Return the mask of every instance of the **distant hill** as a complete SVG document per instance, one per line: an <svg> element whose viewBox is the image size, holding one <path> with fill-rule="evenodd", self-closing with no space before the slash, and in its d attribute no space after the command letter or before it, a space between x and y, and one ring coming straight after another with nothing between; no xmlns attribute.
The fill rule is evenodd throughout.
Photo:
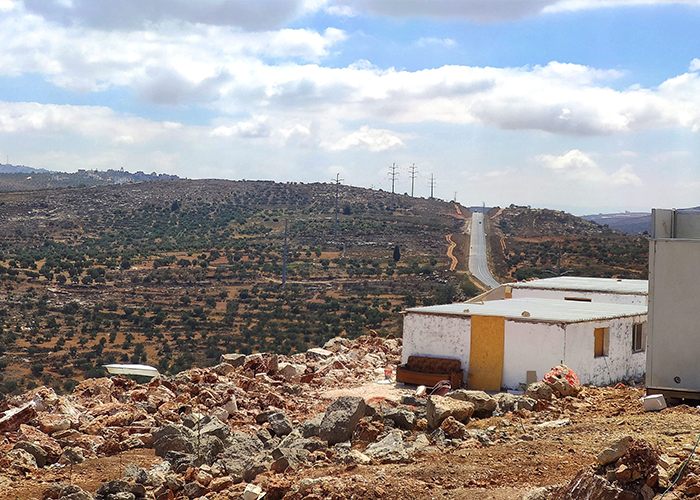
<svg viewBox="0 0 700 500"><path fill-rule="evenodd" d="M30 167L22 165L0 164L0 174L26 173L53 173L45 169L37 168Z"/></svg>
<svg viewBox="0 0 700 500"><path fill-rule="evenodd" d="M613 228L612 224L604 225L560 211L511 205L505 209L493 208L488 213L487 227L491 228L489 238L495 271L501 278L522 280L566 274L576 276L633 278L646 278L648 265L648 243L646 237L626 234Z"/></svg>
<svg viewBox="0 0 700 500"><path fill-rule="evenodd" d="M651 230L651 214L647 212L622 212L624 213L601 214L594 214L581 216L584 219L595 222L601 225L606 225L611 228L632 235L642 234Z"/></svg>
<svg viewBox="0 0 700 500"><path fill-rule="evenodd" d="M180 179L175 175L152 173L148 174L141 171L134 173L122 170L114 170L110 169L105 171L91 170L79 170L73 173L59 172L51 172L44 169L36 169L32 167L9 165L0 165L0 191L29 191L73 187L91 187L103 185L112 185L157 180L173 180Z"/></svg>

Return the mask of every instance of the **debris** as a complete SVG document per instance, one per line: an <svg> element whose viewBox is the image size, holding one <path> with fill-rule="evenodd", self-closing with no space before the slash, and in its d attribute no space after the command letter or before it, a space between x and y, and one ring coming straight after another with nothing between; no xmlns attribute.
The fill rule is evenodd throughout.
<svg viewBox="0 0 700 500"><path fill-rule="evenodd" d="M319 430L319 437L331 445L349 440L358 422L365 415L365 402L363 398L359 397L346 396L338 399L331 404L326 411Z"/></svg>
<svg viewBox="0 0 700 500"><path fill-rule="evenodd" d="M429 396L426 410L427 424L429 429L437 429L443 421L450 416L454 417L457 421L464 422L468 421L474 413L474 404L468 402L442 396Z"/></svg>
<svg viewBox="0 0 700 500"><path fill-rule="evenodd" d="M632 437L628 436L618 440L611 446L603 451L598 455L597 460L600 465L606 465L616 461L624 455L633 441Z"/></svg>
<svg viewBox="0 0 700 500"><path fill-rule="evenodd" d="M557 365L551 369L548 373L544 375L542 382L550 386L557 397L573 396L581 390L581 386L578 378L574 371L569 368L565 365Z"/></svg>
<svg viewBox="0 0 700 500"><path fill-rule="evenodd" d="M658 411L663 409L667 407L667 405L664 396L661 394L657 394L655 395L649 395L643 398L642 397L642 401L645 411Z"/></svg>

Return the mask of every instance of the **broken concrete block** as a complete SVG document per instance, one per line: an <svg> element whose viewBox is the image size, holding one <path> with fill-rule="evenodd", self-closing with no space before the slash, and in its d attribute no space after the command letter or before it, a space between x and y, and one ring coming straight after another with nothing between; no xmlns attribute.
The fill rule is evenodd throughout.
<svg viewBox="0 0 700 500"><path fill-rule="evenodd" d="M474 404L468 402L442 396L430 396L428 400L426 412L428 427L431 430L438 428L443 421L450 416L454 417L457 421L464 422L468 421L474 413Z"/></svg>

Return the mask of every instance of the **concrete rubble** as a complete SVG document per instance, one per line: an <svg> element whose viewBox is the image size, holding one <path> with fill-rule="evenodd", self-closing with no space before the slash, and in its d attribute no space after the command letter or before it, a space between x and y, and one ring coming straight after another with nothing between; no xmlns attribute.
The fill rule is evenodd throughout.
<svg viewBox="0 0 700 500"><path fill-rule="evenodd" d="M122 478L105 482L92 492L73 485L54 482L45 489L42 498L61 500L153 500L241 498L247 482L263 483L267 499L321 498L340 488L330 477L294 479L299 472L328 464L342 464L349 467L371 467L386 464L411 464L419 454L485 447L510 439L502 427L471 427L475 419L531 415L550 404L553 398L567 398L571 405L581 389L557 376L549 383L534 383L523 396L457 389L444 396L416 396L412 390L396 391L397 398L345 395L327 399L320 397L330 389L351 388L384 378L384 368L400 362L401 341L368 335L352 341L340 338L330 340L323 348L291 356L225 354L218 365L208 369L197 368L141 385L121 377L85 380L69 396L59 396L45 386L2 401L0 408L0 469L19 476L44 467L65 466L138 448L151 448L161 461L149 471L127 463ZM541 498L642 498L669 483L679 467L677 458L658 454L648 443L627 437L601 450L596 467L582 471L570 485L540 491ZM533 433L572 424L571 419L561 419L530 427ZM689 477L678 483L687 491L700 490L700 475L695 482ZM361 479L352 487L381 494L381 485L364 485ZM619 496L594 496L598 489ZM523 434L520 442L526 442L529 434ZM639 496L624 496L628 490Z"/></svg>

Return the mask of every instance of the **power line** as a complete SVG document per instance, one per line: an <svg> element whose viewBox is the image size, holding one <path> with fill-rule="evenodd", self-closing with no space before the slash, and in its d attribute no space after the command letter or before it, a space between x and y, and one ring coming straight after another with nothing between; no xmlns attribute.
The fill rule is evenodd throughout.
<svg viewBox="0 0 700 500"><path fill-rule="evenodd" d="M417 172L417 168L414 162L409 168L411 180L411 197L414 197L414 188L415 180Z"/></svg>
<svg viewBox="0 0 700 500"><path fill-rule="evenodd" d="M395 197L395 183L396 179L398 176L398 168L394 162L391 167L389 169L389 173L388 175L391 179L392 189L391 187L392 199L392 209L395 205L394 199Z"/></svg>
<svg viewBox="0 0 700 500"><path fill-rule="evenodd" d="M434 197L434 191L435 181L434 176L431 172L430 181L430 199L433 199Z"/></svg>
<svg viewBox="0 0 700 500"><path fill-rule="evenodd" d="M334 235L334 239L337 240L338 236L338 214L339 206L338 208L339 196L339 190L340 184L344 179L339 179L339 173L337 173L335 178L330 181L335 182L336 186L335 201L335 216Z"/></svg>

